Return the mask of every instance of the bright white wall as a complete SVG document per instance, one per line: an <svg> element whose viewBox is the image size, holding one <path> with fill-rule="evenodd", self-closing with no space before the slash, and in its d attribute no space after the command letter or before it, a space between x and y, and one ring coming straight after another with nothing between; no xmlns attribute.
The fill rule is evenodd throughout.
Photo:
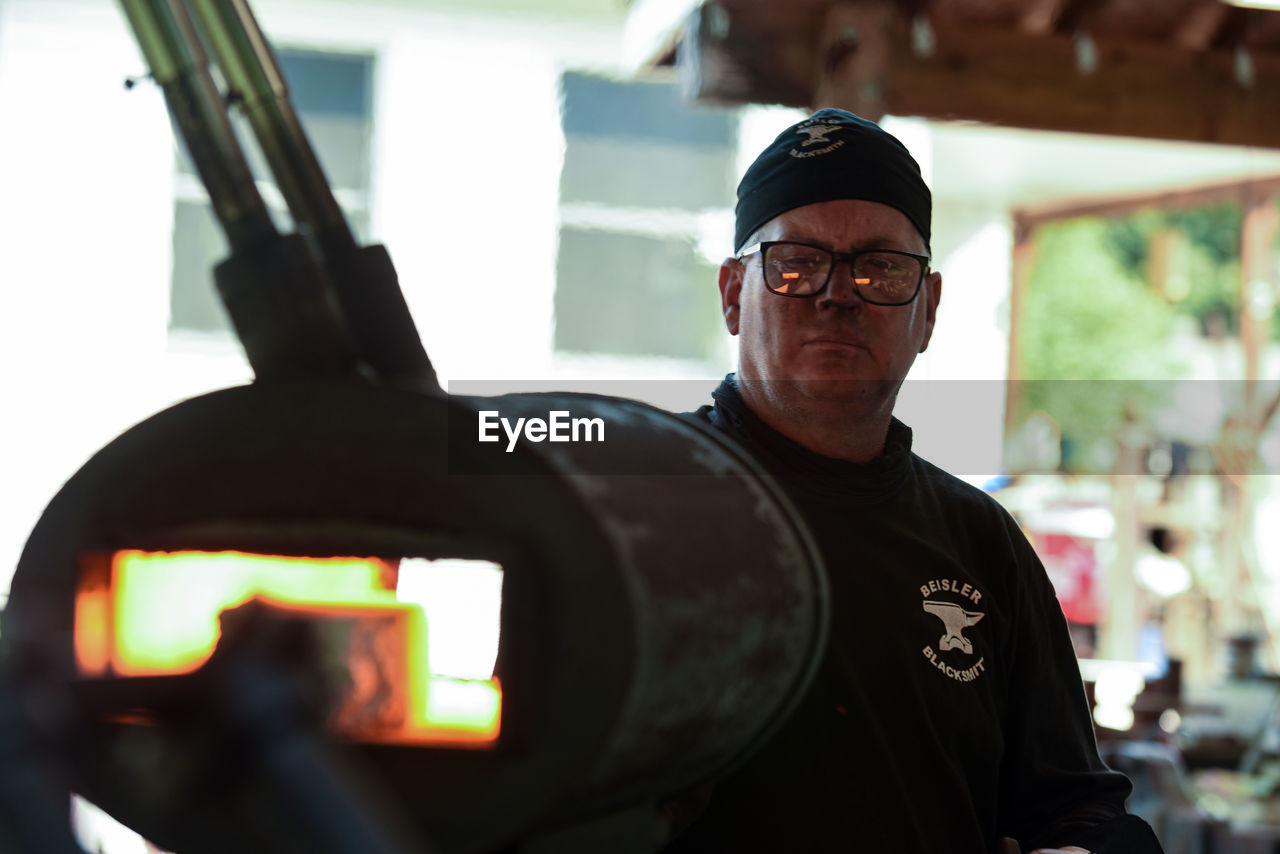
<svg viewBox="0 0 1280 854"><path fill-rule="evenodd" d="M564 145L559 123L557 59L541 46L493 38L453 38L447 33L427 32L399 37L386 47L379 75L379 174L395 178L379 184L375 228L394 254L401 282L437 370L447 378L488 378L507 375L513 368L544 376L552 353L552 312L558 220L558 185ZM431 110L421 109L425 89L435 81ZM469 267L470 275L442 275L456 270L459 262ZM463 76L466 86L440 85Z"/></svg>
<svg viewBox="0 0 1280 854"><path fill-rule="evenodd" d="M6 415L0 445L0 587L2 591L25 536L48 498L95 448L149 411L157 380L156 356L165 344L173 165L167 120L153 88L124 91L122 80L144 69L113 5L89 0L8 0L0 10L0 260L0 379Z"/></svg>

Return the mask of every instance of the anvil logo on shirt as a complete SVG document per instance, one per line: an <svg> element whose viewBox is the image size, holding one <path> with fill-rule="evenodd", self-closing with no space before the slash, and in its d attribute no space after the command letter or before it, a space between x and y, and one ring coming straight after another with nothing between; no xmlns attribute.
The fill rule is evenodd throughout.
<svg viewBox="0 0 1280 854"><path fill-rule="evenodd" d="M963 629L974 625L983 618L984 613L967 611L962 606L948 602L927 600L922 604L925 611L938 617L943 623L945 630L939 642L939 650L946 651L957 648L972 655L973 649L972 642L961 634Z"/></svg>
<svg viewBox="0 0 1280 854"><path fill-rule="evenodd" d="M975 625L983 619L985 612L973 610L966 606L970 603L977 604L984 596L973 585L954 579L933 579L919 588L924 599L922 605L924 611L938 617L944 630L938 641L936 652L932 645L926 645L923 650L924 657L943 674L957 681L966 682L973 681L985 671L985 658L980 656L977 661L965 667L963 660L957 661L953 655L944 658L941 654L957 651L966 655L974 655L974 646L972 640L963 634L964 630ZM953 593L970 601L964 604L937 597L937 593Z"/></svg>

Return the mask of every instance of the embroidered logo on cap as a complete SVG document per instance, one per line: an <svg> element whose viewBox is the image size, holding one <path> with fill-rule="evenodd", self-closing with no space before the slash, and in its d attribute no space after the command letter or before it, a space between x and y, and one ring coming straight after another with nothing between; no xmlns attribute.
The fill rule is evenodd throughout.
<svg viewBox="0 0 1280 854"><path fill-rule="evenodd" d="M818 124L798 129L798 133L805 134L810 137L802 143L802 147L806 147L812 145L829 143L827 135L840 129L839 125Z"/></svg>
<svg viewBox="0 0 1280 854"><path fill-rule="evenodd" d="M841 139L833 142L826 137L843 129L841 125L834 124L815 123L802 125L796 128L797 134L809 137L801 143L800 148L825 144L824 148L802 151L793 147L788 153L791 157L800 158L807 158L814 157L829 153L843 146L846 142Z"/></svg>
<svg viewBox="0 0 1280 854"><path fill-rule="evenodd" d="M975 649L973 639L964 634L965 630L976 625L986 616L985 612L972 609L984 596L972 584L949 578L932 580L918 588L923 598L922 609L939 619L943 631L935 644L924 645L922 652L924 658L941 673L958 682L971 682L979 678L986 670L985 657L980 655L974 661ZM968 602L948 601L948 592Z"/></svg>

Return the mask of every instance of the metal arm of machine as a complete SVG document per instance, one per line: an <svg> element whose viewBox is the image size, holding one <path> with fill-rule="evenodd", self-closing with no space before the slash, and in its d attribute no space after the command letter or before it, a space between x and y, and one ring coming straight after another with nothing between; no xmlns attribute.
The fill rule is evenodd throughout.
<svg viewBox="0 0 1280 854"><path fill-rule="evenodd" d="M399 286L395 271L384 246L359 247L293 108L284 76L246 0L188 0L194 17L228 83L231 102L237 104L247 118L296 223L310 237L317 250L362 360L382 379L411 382L423 390L438 391L437 380Z"/></svg>
<svg viewBox="0 0 1280 854"><path fill-rule="evenodd" d="M299 226L307 229L325 259L357 249L356 242L289 99L289 88L266 40L244 0L189 0L194 23L206 37L211 51L226 80L231 101L246 115L282 194Z"/></svg>
<svg viewBox="0 0 1280 854"><path fill-rule="evenodd" d="M161 86L170 112L234 253L279 237L257 188L224 108L223 101L208 70L208 62L182 4L172 0L120 0L154 80Z"/></svg>
<svg viewBox="0 0 1280 854"><path fill-rule="evenodd" d="M273 223L238 142L193 25L181 0L120 0L154 79L162 88L174 122L208 194L231 249L231 256L214 270L217 287L232 324L258 379L351 374L359 362L348 329L323 273L304 237L280 234Z"/></svg>

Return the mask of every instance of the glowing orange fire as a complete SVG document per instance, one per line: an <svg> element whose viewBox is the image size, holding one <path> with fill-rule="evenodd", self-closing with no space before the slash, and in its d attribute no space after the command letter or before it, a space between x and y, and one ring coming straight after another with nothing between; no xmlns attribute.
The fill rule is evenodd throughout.
<svg viewBox="0 0 1280 854"><path fill-rule="evenodd" d="M176 675L196 670L210 658L220 639L219 615L253 600L316 620L346 620L351 626L344 658L351 685L330 722L339 733L357 740L487 748L497 742L501 715L501 688L495 676L462 678L432 669L432 640L444 654L443 638L433 636L426 606L401 579L398 563L377 558L272 556L237 552L151 552L124 550L113 553L107 580L86 574L77 592L74 642L79 671L86 676Z"/></svg>

